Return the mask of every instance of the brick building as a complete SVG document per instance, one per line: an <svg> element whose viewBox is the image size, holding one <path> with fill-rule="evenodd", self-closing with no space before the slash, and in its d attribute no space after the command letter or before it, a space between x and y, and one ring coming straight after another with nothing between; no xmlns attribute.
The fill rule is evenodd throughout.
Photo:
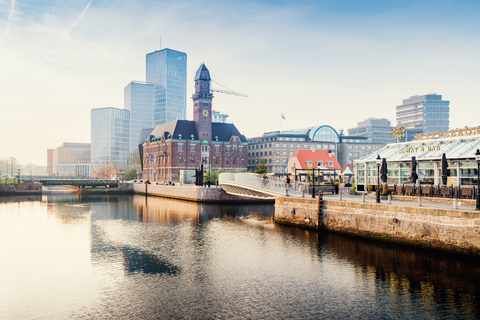
<svg viewBox="0 0 480 320"><path fill-rule="evenodd" d="M198 169L202 164L205 171L247 169L247 140L232 123L212 123L212 100L213 96L210 90L210 73L203 63L195 74L195 92L193 96L193 121L185 120L179 120L157 125L139 146L143 172L143 179L153 181L179 181L179 171Z"/></svg>

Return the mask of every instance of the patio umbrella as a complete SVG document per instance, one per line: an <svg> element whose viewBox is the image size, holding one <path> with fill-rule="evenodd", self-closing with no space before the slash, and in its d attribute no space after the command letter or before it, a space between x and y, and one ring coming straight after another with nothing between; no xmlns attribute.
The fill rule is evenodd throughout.
<svg viewBox="0 0 480 320"><path fill-rule="evenodd" d="M385 183L387 182L387 174L388 170L387 169L387 165L386 158L383 158L382 161L381 167L380 171L381 177L382 182Z"/></svg>
<svg viewBox="0 0 480 320"><path fill-rule="evenodd" d="M442 154L441 165L441 169L442 177L441 175L442 180L442 184L445 185L447 184L447 178L448 168L447 170L448 165L445 153Z"/></svg>
<svg viewBox="0 0 480 320"><path fill-rule="evenodd" d="M409 178L411 182L415 184L418 178L418 176L416 172L417 163L416 158L417 157L413 156L411 162L411 174Z"/></svg>

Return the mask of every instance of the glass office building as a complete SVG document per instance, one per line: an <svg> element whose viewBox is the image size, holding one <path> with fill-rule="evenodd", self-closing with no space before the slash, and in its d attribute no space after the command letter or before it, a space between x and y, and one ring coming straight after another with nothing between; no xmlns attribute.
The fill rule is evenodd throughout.
<svg viewBox="0 0 480 320"><path fill-rule="evenodd" d="M368 142L373 143L386 144L395 142L395 139L391 135L391 131L393 127L390 125L390 121L388 119L378 118L370 118L363 121L357 123L357 127L348 129L348 134L354 136L359 136L366 137Z"/></svg>
<svg viewBox="0 0 480 320"><path fill-rule="evenodd" d="M91 162L94 164L109 164L109 159L113 162L121 164L125 164L129 153L129 132L130 112L129 110L113 108L98 108L91 110Z"/></svg>
<svg viewBox="0 0 480 320"><path fill-rule="evenodd" d="M409 141L413 140L414 135L427 132L444 131L449 129L449 101L443 100L441 95L433 94L426 94L428 95L414 96L404 100L402 105L396 107L396 111L397 127L403 126L406 130L406 137L401 141Z"/></svg>
<svg viewBox="0 0 480 320"><path fill-rule="evenodd" d="M154 127L153 113L154 107L154 84L136 81L133 81L127 85L124 90L124 108L130 111L129 153L138 150L138 142L140 138L140 133L142 129Z"/></svg>
<svg viewBox="0 0 480 320"><path fill-rule="evenodd" d="M186 85L187 63L187 57L185 53L169 49L163 49L147 54L146 59L146 83L154 83L154 125L157 125L176 120L184 120L186 117Z"/></svg>

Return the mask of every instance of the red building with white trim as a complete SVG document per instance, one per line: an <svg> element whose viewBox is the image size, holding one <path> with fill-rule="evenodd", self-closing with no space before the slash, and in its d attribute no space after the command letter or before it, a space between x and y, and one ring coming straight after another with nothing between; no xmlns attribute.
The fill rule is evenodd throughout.
<svg viewBox="0 0 480 320"><path fill-rule="evenodd" d="M140 156L142 161L143 179L151 181L179 181L179 170L190 170L199 169L202 164L205 171L247 169L247 140L237 129L234 124L226 123L212 123L212 101L213 95L210 90L210 73L203 63L195 74L195 92L193 96L193 121L185 120L177 120L156 126L140 145Z"/></svg>

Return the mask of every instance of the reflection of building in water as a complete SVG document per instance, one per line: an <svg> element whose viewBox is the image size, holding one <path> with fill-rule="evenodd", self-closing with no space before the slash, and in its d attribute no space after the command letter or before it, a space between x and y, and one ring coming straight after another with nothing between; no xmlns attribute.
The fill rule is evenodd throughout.
<svg viewBox="0 0 480 320"><path fill-rule="evenodd" d="M460 260L457 255L453 260L447 254L425 251L421 251L406 247L361 239L354 237L343 236L327 233L320 238L320 256L322 248L326 248L338 258L343 259L357 268L359 273L363 273L367 276L373 275L375 279L380 280L374 283L383 284L387 281L390 286L389 290L398 294L402 294L414 292L421 296L421 299L412 300L412 304L421 303L424 307L432 305L445 305L450 306L461 305L461 309L475 311L476 302L462 296L467 293L477 296L480 285L480 266L472 260ZM386 289L376 285L375 290L380 291ZM473 318L477 318L472 314Z"/></svg>
<svg viewBox="0 0 480 320"><path fill-rule="evenodd" d="M196 222L202 222L213 218L217 218L225 216L249 216L253 214L268 217L272 217L274 208L272 204L248 205L226 205L199 203L153 197L149 197L134 195L133 200L134 211L141 215L144 222L168 222L166 223L181 222L187 220L192 220Z"/></svg>

